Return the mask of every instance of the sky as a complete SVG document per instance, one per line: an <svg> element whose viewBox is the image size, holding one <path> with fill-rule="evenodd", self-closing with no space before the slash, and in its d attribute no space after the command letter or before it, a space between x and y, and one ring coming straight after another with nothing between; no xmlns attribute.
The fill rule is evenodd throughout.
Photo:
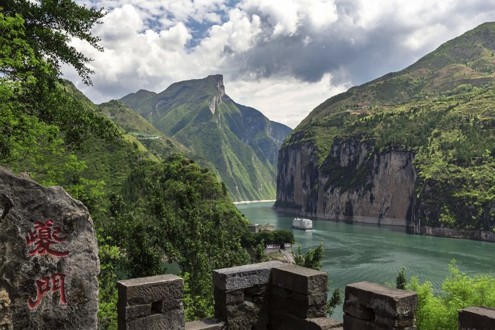
<svg viewBox="0 0 495 330"><path fill-rule="evenodd" d="M75 0L80 4L90 7L104 8L107 14L93 29L93 33L100 38L104 51L100 52L80 40L73 40L71 44L94 60L89 65L95 72L92 76L93 86L85 86L72 69L65 67L64 74L96 104L119 98L142 89L160 92L176 81L203 78L212 74L222 74L227 95L238 103L258 109L270 119L294 128L318 105L332 96L393 71L398 71L410 65L445 42L485 22L495 21L495 0L261 0Z"/></svg>

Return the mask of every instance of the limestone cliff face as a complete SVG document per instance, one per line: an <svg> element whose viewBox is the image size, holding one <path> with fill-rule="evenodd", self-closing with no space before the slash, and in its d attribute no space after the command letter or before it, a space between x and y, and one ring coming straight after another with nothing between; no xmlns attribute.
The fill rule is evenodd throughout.
<svg viewBox="0 0 495 330"><path fill-rule="evenodd" d="M416 177L416 172L412 163L413 155L408 152L393 150L382 152L376 152L371 144L354 139L335 141L329 153L320 166L317 165L315 149L313 145L309 143L297 146L291 146L281 149L279 156L279 162L277 184L277 199L276 208L293 210L299 212L303 215L327 219L367 223L406 226L410 216L414 196Z"/></svg>
<svg viewBox="0 0 495 330"><path fill-rule="evenodd" d="M277 179L277 199L275 207L279 209L285 209L303 213L307 215L314 215L315 209L311 206L316 204L317 196L313 192L318 192L310 187L316 187L318 180L318 171L314 146L310 143L282 148L279 153Z"/></svg>

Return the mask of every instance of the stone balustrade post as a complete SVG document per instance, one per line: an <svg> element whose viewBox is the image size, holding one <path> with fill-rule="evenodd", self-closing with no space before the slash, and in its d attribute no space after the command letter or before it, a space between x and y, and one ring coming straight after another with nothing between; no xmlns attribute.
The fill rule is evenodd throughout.
<svg viewBox="0 0 495 330"><path fill-rule="evenodd" d="M220 320L225 321L225 325L227 329L266 329L268 322L268 309L269 299L268 288L270 280L272 267L280 266L283 263L276 261L267 262L215 270L213 272L213 276L215 307L215 317Z"/></svg>
<svg viewBox="0 0 495 330"><path fill-rule="evenodd" d="M482 307L470 307L460 311L458 315L458 328L461 330L484 329L495 329L495 309Z"/></svg>
<svg viewBox="0 0 495 330"><path fill-rule="evenodd" d="M311 269L293 265L283 265L272 269L270 309L270 325L272 330L327 329L331 329L340 323L326 318L327 290L328 277L326 273Z"/></svg>
<svg viewBox="0 0 495 330"><path fill-rule="evenodd" d="M347 285L345 290L344 315L344 329L348 330L361 329L416 329L415 324L415 316L417 305L417 294L413 292L386 287L375 283L367 282L360 282Z"/></svg>
<svg viewBox="0 0 495 330"><path fill-rule="evenodd" d="M158 330L162 329L179 330L185 329L183 302L183 279L174 275L163 275L118 281L118 330Z"/></svg>

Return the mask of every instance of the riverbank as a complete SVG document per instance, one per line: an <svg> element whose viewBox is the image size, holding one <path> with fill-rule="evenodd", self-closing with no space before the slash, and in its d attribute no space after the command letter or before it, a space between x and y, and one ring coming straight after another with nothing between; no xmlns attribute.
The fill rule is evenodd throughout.
<svg viewBox="0 0 495 330"><path fill-rule="evenodd" d="M405 232L408 234L430 236L450 238L461 239L465 239L488 242L495 243L495 232L489 231L470 230L446 228L423 226L419 229L411 226L406 226L406 219L387 219L389 218L381 219L379 223L378 220L367 217L355 217L349 217L345 219L332 219L317 217L316 218L320 220L338 222L342 222L350 224L363 224L381 226L391 226L400 228L404 228ZM300 211L292 208L279 208L274 208L275 212L283 214L290 214L296 216L300 214Z"/></svg>
<svg viewBox="0 0 495 330"><path fill-rule="evenodd" d="M252 201L237 201L233 203L236 205L249 204L256 203L273 202L277 201L275 200L254 200Z"/></svg>
<svg viewBox="0 0 495 330"><path fill-rule="evenodd" d="M445 237L450 238L463 239L467 239L495 243L495 232L486 231L468 230L459 229L443 228L430 227L426 226L421 226L420 230L415 229L408 227L406 232L409 234L418 234L428 236Z"/></svg>

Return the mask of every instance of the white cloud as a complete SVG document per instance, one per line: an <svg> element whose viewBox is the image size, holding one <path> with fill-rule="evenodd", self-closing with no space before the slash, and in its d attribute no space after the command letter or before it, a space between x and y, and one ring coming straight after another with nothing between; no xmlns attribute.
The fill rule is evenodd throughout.
<svg viewBox="0 0 495 330"><path fill-rule="evenodd" d="M294 0L247 0L240 4L240 8L244 11L266 18L266 22L270 25L273 30L273 36L282 35L293 35L297 30L298 24L299 4Z"/></svg>
<svg viewBox="0 0 495 330"><path fill-rule="evenodd" d="M264 113L271 120L279 122L294 128L306 117L308 113L318 105L330 97L346 90L351 86L345 85L332 85L331 74L327 74L317 83L302 82L294 78L270 78L261 80L225 81L226 92L232 99L241 104L253 107Z"/></svg>
<svg viewBox="0 0 495 330"><path fill-rule="evenodd" d="M302 11L304 14L304 16L316 30L321 29L337 21L338 17L337 8L333 1L309 0L302 7Z"/></svg>
<svg viewBox="0 0 495 330"><path fill-rule="evenodd" d="M119 97L142 88L159 92L175 81L204 77L210 74L224 74L227 92L237 102L258 108L270 118L294 126L322 101L347 87L405 67L442 43L486 21L495 20L495 0L444 0L435 2L424 0L411 1L393 0L243 0L228 6L229 0L78 0L80 4L104 6L108 13L94 31L101 39L106 52L99 53L85 43L76 40L72 43L95 61L90 64L96 73L93 77L94 87L84 87L79 81L78 85L93 101L100 102ZM67 77L77 81L74 71L67 70Z"/></svg>

